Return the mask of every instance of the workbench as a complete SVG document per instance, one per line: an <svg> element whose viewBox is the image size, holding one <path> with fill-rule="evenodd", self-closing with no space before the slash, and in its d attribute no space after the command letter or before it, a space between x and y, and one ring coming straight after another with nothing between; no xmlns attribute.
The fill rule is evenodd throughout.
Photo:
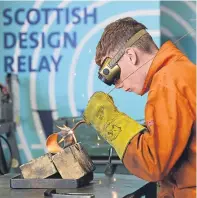
<svg viewBox="0 0 197 198"><path fill-rule="evenodd" d="M115 174L110 178L106 176L102 173L94 173L94 180L88 185L82 188L74 189L57 189L57 192L66 193L76 192L79 193L90 193L94 194L96 198L121 198L128 194L132 193L146 184L147 184L147 182L136 177L132 175L129 175ZM10 186L10 178L11 178L17 175L15 174L9 174L11 173L4 175L0 176L0 197L3 198L42 198L44 197L44 193L46 189L11 189Z"/></svg>

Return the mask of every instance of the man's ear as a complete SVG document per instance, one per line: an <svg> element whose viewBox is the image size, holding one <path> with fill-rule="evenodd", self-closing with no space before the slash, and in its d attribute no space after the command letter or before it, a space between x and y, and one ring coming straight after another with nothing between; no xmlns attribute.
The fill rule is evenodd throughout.
<svg viewBox="0 0 197 198"><path fill-rule="evenodd" d="M134 66L135 65L137 64L137 55L134 49L130 47L128 48L126 48L125 53L128 57Z"/></svg>

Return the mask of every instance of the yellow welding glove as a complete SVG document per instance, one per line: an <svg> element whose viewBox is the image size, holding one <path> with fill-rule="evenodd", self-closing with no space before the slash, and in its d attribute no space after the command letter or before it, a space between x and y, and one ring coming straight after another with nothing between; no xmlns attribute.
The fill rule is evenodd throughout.
<svg viewBox="0 0 197 198"><path fill-rule="evenodd" d="M119 111L114 104L112 97L107 94L103 92L97 92L92 95L84 112L83 116L86 123L92 125L109 144L113 146L121 160L123 159L124 153L129 143L134 136L145 129L145 127L141 125L125 114Z"/></svg>

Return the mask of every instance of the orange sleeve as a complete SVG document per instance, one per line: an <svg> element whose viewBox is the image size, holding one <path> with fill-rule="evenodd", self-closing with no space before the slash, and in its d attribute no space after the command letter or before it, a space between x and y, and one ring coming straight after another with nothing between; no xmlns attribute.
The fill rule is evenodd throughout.
<svg viewBox="0 0 197 198"><path fill-rule="evenodd" d="M123 160L125 167L133 174L145 180L152 181L159 181L163 179L163 177L167 175L178 159L180 157L186 146L191 133L192 124L193 124L194 119L187 100L177 93L165 87L160 87L157 91L155 90L149 92L148 101L146 105L145 117L148 124L148 131L136 135L131 141L126 150Z"/></svg>

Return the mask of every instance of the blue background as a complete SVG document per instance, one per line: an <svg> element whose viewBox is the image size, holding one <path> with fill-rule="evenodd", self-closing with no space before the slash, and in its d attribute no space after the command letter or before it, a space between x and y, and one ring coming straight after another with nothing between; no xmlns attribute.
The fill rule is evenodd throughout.
<svg viewBox="0 0 197 198"><path fill-rule="evenodd" d="M74 50L70 45L68 48L55 49L47 47L38 51L38 47L34 49L20 49L20 55L29 56L35 61L33 67L37 69L41 56L46 56L50 61L50 56L55 55L59 49L59 55L63 56L60 63L58 72L44 70L35 73L26 71L22 73L15 71L18 75L20 83L17 90L19 106L15 113L15 119L17 123L17 140L19 145L21 158L23 163L39 156L46 152L45 143L45 135L43 129L37 110L53 110L52 116L54 120L61 117L81 116L81 112L87 104L87 102L92 93L99 90L107 92L113 87L108 87L98 80L97 75L98 69L94 63L95 49L105 26L109 23L121 17L131 16L146 26L151 34L158 47L168 39L175 40L187 32L183 25L183 22L177 22L177 15L184 19L188 25L194 28L196 21L191 19L196 19L196 14L193 8L196 8L194 1L189 4L184 2L169 2L149 1L129 1L125 2L115 1L77 1L69 1L68 3L59 1L48 2L46 1L29 1L27 2L0 2L0 82L5 83L4 79L6 74L4 70L4 56L9 55L13 56L17 54L18 50L16 46L11 49L3 49L3 35L4 31L18 33L24 31L28 33L34 32L44 32L45 25L43 19L36 25L22 26L14 23L7 26L3 26L3 10L7 8L12 8L12 15L16 9L23 8L27 11L30 8L36 7L37 9L46 8L56 8L61 5L65 4L63 8L67 8L71 9L75 7L83 8L95 7L97 12L97 23L93 24L93 19L88 19L88 24L81 23L73 26L69 33L77 31L77 46ZM111 93L118 108L132 117L137 120L144 118L144 108L147 96L137 96L131 93L126 93L121 90L116 90ZM192 61L195 62L196 46L195 41L190 35L185 39L176 45L182 48ZM51 32L57 31L61 33L70 26L63 23L57 25L54 21L45 32L46 36ZM73 74L71 68L72 63L75 63L75 71ZM70 86L72 82L74 87ZM171 13L175 13L176 17ZM28 68L27 64L24 68Z"/></svg>

